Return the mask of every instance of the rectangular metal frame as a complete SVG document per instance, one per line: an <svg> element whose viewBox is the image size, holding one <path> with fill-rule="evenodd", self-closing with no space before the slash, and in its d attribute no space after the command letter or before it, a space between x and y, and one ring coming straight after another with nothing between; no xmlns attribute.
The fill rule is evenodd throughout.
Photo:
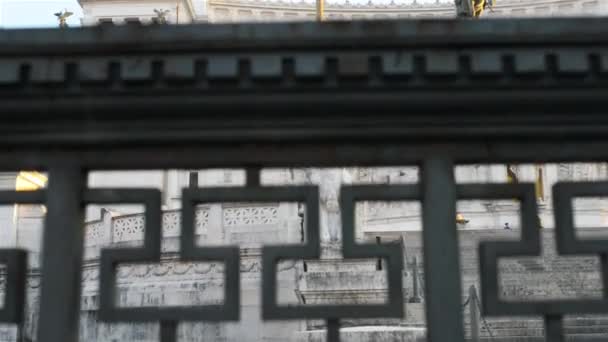
<svg viewBox="0 0 608 342"><path fill-rule="evenodd" d="M259 169L277 167L325 167L419 165L421 169L420 195L423 211L428 338L432 342L464 342L455 207L457 198L522 198L524 236L520 242L488 243L482 249L482 280L486 313L506 315L524 313L545 315L548 342L563 340L562 315L574 311L608 312L605 301L501 304L493 288L497 256L538 254L538 241L530 186L485 185L461 187L454 182L453 165L471 163L608 161L608 96L608 18L540 19L535 20L362 22L333 24L290 24L153 27L104 27L63 30L0 31L0 102L2 109L0 132L0 170L48 170L47 216L43 247L40 317L38 342L77 341L82 251L82 208L90 194L83 177L89 170L187 168L244 168L249 170L247 187L224 193L237 200L270 198L259 179ZM558 250L561 254L600 253L606 278L605 241L575 241L567 198L605 193L606 185L594 184L558 185L555 189ZM191 224L184 225L182 258L193 260L219 256L228 263L229 294L237 290L234 246L224 250L193 246ZM176 320L196 318L178 311L135 311L133 316L106 310L106 320L161 319L163 342L175 339ZM318 244L266 249L265 271L278 256L299 257L318 256ZM334 308L329 312L288 310L288 316L328 317L328 339L339 339L339 318L350 313ZM372 256L396 258L396 251L386 246L345 245L345 256ZM409 197L412 188L398 195L386 187L381 192L344 188L344 199ZM147 237L141 260L158 260L160 231ZM203 191L185 193L190 201L184 212L188 219L191 204L214 197ZM265 318L279 317L270 302L265 287ZM235 302L229 302L221 319L236 319ZM122 202L129 194L105 195L96 199ZM271 190L287 200L300 190ZM154 209L146 224L157 224L159 210L155 199ZM264 271L265 286L271 286L273 273ZM348 239L353 227L345 223L343 234ZM19 314L10 303L8 320ZM348 201L343 220L351 223ZM386 314L400 315L395 305ZM389 262L393 279L397 263ZM210 311L197 317L212 319ZM21 303L19 290L13 300Z"/></svg>

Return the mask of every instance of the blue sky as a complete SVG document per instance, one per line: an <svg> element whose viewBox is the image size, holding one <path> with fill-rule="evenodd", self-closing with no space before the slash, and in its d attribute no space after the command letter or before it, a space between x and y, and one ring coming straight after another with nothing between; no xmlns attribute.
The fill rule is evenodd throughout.
<svg viewBox="0 0 608 342"><path fill-rule="evenodd" d="M70 11L76 13L68 19L69 26L79 26L82 15L82 11L76 0L0 0L0 26L7 28L40 27L52 27L57 26L57 19L53 14L67 8Z"/></svg>
<svg viewBox="0 0 608 342"><path fill-rule="evenodd" d="M76 14L68 19L69 26L79 26L82 15L82 11L76 0L0 0L0 27L11 28L36 27L53 27L57 26L57 20L53 14L66 8ZM329 3L344 3L346 0L325 0ZM390 3L391 0L372 0L373 3ZM351 3L366 3L370 0L350 0ZM410 2L413 0L394 0L398 3ZM433 2L436 0L418 0L418 2ZM307 0L307 2L314 2L314 0Z"/></svg>

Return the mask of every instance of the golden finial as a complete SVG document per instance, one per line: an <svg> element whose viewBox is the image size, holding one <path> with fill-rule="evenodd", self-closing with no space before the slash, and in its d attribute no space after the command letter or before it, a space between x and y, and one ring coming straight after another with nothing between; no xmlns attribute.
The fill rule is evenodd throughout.
<svg viewBox="0 0 608 342"><path fill-rule="evenodd" d="M464 215L460 213L457 213L456 218L456 223L461 224L466 224L470 221L466 219L465 219Z"/></svg>
<svg viewBox="0 0 608 342"><path fill-rule="evenodd" d="M322 21L324 20L324 16L325 0L316 0L316 9L317 21Z"/></svg>
<svg viewBox="0 0 608 342"><path fill-rule="evenodd" d="M59 22L59 27L62 28L67 28L68 26L67 22L67 18L74 14L72 13L74 12L70 12L66 9L63 10L65 11L61 11L54 14L57 18Z"/></svg>

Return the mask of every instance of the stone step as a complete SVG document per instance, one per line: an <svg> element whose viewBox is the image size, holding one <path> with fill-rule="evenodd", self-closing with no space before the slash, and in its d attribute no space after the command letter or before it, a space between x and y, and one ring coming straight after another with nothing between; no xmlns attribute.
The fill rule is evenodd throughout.
<svg viewBox="0 0 608 342"><path fill-rule="evenodd" d="M605 326L587 326L571 327L565 326L564 330L566 334L596 334L594 333L601 334L607 334L608 337L608 326L604 325Z"/></svg>
<svg viewBox="0 0 608 342"><path fill-rule="evenodd" d="M571 342L604 342L608 340L608 334L602 333L600 334L575 334L567 335L566 337L566 341Z"/></svg>
<svg viewBox="0 0 608 342"><path fill-rule="evenodd" d="M519 324L515 323L511 324L496 324L490 321L487 321L488 325L493 329L500 329L523 328L543 328L544 324L535 322L525 323ZM567 329L588 328L593 327L608 328L608 324L606 322L594 323L595 322L582 323L570 324L566 322L564 326L566 330ZM470 326L469 322L465 322L465 328Z"/></svg>
<svg viewBox="0 0 608 342"><path fill-rule="evenodd" d="M545 326L543 322L539 320L523 320L499 321L492 319L486 319L487 323L492 327L497 328L510 328L541 327ZM600 326L608 326L608 318L593 318L589 319L566 319L564 323L565 327L577 327ZM468 318L466 323L467 327L469 325Z"/></svg>
<svg viewBox="0 0 608 342"><path fill-rule="evenodd" d="M533 337L493 337L495 338L487 337L481 337L479 342L546 342L544 336L537 336ZM572 336L567 336L566 339L567 342L605 342L607 337L607 336L602 334L600 335L586 335L578 336L580 335ZM474 342L469 339L467 339L466 342Z"/></svg>
<svg viewBox="0 0 608 342"><path fill-rule="evenodd" d="M481 331L480 334L481 337L491 337L489 336L498 337L525 337L544 336L544 329L535 329L531 330L527 329L520 330L515 329L512 331L505 332L497 331L492 331L492 334L490 334L486 331ZM571 332L567 331L565 332L566 336L585 336L592 335L603 336L608 339L608 331L604 330L605 331L583 331Z"/></svg>
<svg viewBox="0 0 608 342"><path fill-rule="evenodd" d="M519 337L542 336L544 335L544 328L540 327L538 328L491 328L491 334L484 328L481 329L480 336L511 337ZM566 327L564 329L564 333L567 335L579 336L584 335L602 335L608 338L608 326L573 327Z"/></svg>

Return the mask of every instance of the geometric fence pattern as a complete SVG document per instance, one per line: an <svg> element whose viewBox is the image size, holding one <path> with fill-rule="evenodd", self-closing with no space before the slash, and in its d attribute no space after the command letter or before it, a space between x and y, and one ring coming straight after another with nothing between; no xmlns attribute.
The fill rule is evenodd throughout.
<svg viewBox="0 0 608 342"><path fill-rule="evenodd" d="M159 308L115 308L115 279L118 263L159 262L161 253L160 212L160 191L153 189L120 189L86 190L83 199L85 204L145 204L145 228L144 246L137 248L107 249L102 251L100 266L100 299L99 318L106 322L161 322L161 341L175 341L177 323L184 321L230 321L239 319L239 247L199 247L194 245L194 211L196 205L223 202L301 202L306 204L306 244L302 246L268 246L263 248L263 319L328 319L328 340L335 341L339 339L339 318L402 317L404 300L401 281L402 251L400 246L371 244L362 245L354 243L354 204L358 201L387 201L422 200L418 185L376 185L344 186L341 191L341 208L343 219L343 258L386 258L388 267L389 297L386 305L306 306L278 306L276 302L276 262L282 259L311 259L319 257L318 190L313 186L285 187L266 187L257 185L242 188L184 189L182 214L181 257L183 261L220 261L225 263L225 299L223 305ZM545 315L547 341L562 340L561 317L569 313L606 313L607 299L527 302L504 302L499 297L498 272L497 262L500 257L540 255L540 228L538 224L534 184L469 184L454 186L457 199L518 199L521 203L522 241L482 242L479 247L483 312L487 315ZM602 258L602 270L606 271L606 240L578 241L573 230L572 199L576 197L602 196L608 189L608 183L559 183L554 186L556 237L559 254L599 254ZM0 313L0 321L19 324L23 320L26 256L25 250L10 249L0 251L0 260L7 265L6 303ZM0 203L7 204L14 203L45 204L45 191L26 193L3 191L0 195ZM428 298L429 305L434 304L438 295L432 294ZM430 338L441 339L429 331Z"/></svg>
<svg viewBox="0 0 608 342"><path fill-rule="evenodd" d="M93 28L76 30L0 32L0 100L3 115L0 119L0 170L40 170L49 173L48 190L32 193L0 192L0 203L42 203L47 209L43 245L38 342L77 341L84 234L83 207L90 203L134 203L146 206L143 247L102 250L100 280L100 318L107 322L138 321L161 322L161 341L176 341L176 327L181 321L239 320L239 246L209 247L195 245L195 205L214 202L305 203L305 245L263 247L262 317L266 320L312 318L328 321L328 341L338 341L341 318L372 317L399 317L403 316L402 251L398 246L357 244L354 238L354 209L356 201L420 201L422 205L426 308L429 342L464 341L455 205L458 199L518 199L521 203L522 239L516 242L483 242L479 248L483 313L489 315L544 315L548 342L563 340L562 317L569 313L608 313L608 285L601 300L522 302L504 302L499 298L497 264L501 257L539 255L540 243L533 184L456 185L453 177L455 164L584 161L608 161L608 123L603 112L608 106L608 19L541 20L404 22L214 26ZM390 287L387 304L365 306L283 306L276 304L276 263L281 260L319 257L318 190L313 186L271 187L260 184L260 169L276 167L419 165L420 183L406 186L368 185L342 187L340 196L344 258L385 258ZM162 221L158 189L87 189L85 176L90 170L242 168L248 170L246 187L183 189L180 259L188 261L210 260L225 263L225 303L215 306L158 308L122 308L114 306L116 267L123 262L159 262ZM608 194L607 183L567 183L554 186L557 249L560 254L600 254L605 285L608 275L608 240L579 241L574 234L571 198ZM0 314L0 322L19 323L23 320L25 252L13 249L0 251L0 261L7 265L7 296Z"/></svg>

